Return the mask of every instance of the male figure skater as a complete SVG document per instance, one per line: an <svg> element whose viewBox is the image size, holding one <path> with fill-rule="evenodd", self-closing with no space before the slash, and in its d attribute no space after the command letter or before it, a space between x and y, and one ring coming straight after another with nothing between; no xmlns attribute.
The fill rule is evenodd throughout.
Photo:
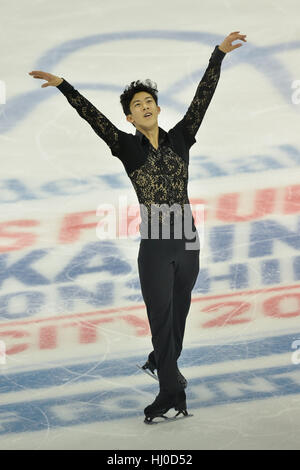
<svg viewBox="0 0 300 470"><path fill-rule="evenodd" d="M141 289L146 308L151 331L153 348L144 367L149 367L152 371L156 368L159 381L159 393L153 403L144 409L146 423L151 423L155 417L162 416L173 407L180 414L187 415L185 389L187 382L178 369L177 361L181 353L186 320L191 302L191 294L199 272L199 237L190 208L187 191L188 179L189 150L196 141L195 137L214 93L219 79L222 60L227 53L241 46L242 42L232 46L232 42L239 39L246 42L246 35L241 35L239 30L229 34L220 45L216 46L210 57L209 64L197 88L196 93L184 117L171 129L167 132L158 126L158 116L161 110L158 104L156 85L149 80L132 82L124 91L120 97L120 101L127 119L136 129L135 135L121 131L115 126L68 82L63 78L41 71L33 71L29 73L32 77L46 80L42 87L55 86L62 92L81 117L87 121L100 138L106 142L112 154L121 160L137 194L141 209L141 238L138 257L138 266ZM192 239L195 243L194 249L186 249L186 243ZM186 227L186 215L190 216L192 227ZM168 225L169 231L165 230Z"/></svg>

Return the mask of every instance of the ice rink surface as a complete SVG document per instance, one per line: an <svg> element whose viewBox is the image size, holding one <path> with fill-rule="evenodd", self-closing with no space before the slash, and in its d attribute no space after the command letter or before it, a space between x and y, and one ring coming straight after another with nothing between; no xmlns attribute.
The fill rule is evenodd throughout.
<svg viewBox="0 0 300 470"><path fill-rule="evenodd" d="M1 41L2 48L0 124L1 153L0 214L0 449L299 449L300 415L300 144L299 132L300 88L300 6L298 1L178 0L151 1L27 1L2 4ZM136 220L126 209L139 206L136 195L122 164L55 87L41 88L42 82L27 75L32 70L42 70L65 78L123 131L136 133L123 114L118 97L132 80L151 78L159 85L160 126L168 131L183 116L207 67L211 52L230 32L238 30L247 36L247 43L224 56L219 83L190 153L189 196L194 211L200 203L206 208L201 240L200 272L194 290L179 367L188 380L187 403L193 418L159 426L145 426L143 410L158 394L158 383L135 367L144 362L152 347L148 323L136 266L140 235L101 240L95 231L101 218L96 209L109 205L132 221Z"/></svg>

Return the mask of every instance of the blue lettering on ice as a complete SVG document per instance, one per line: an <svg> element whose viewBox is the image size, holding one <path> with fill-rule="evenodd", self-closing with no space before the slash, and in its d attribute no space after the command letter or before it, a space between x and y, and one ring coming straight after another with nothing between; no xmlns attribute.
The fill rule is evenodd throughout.
<svg viewBox="0 0 300 470"><path fill-rule="evenodd" d="M121 257L121 252L117 248L115 243L105 240L100 242L93 242L86 245L79 254L74 257L61 273L58 274L55 279L56 282L70 282L78 277L89 273L98 272L105 272L114 275L123 275L128 274L131 270L130 264ZM99 257L99 263L95 265L95 258ZM93 265L89 267L92 259Z"/></svg>
<svg viewBox="0 0 300 470"><path fill-rule="evenodd" d="M42 286L46 288L56 283L65 284L57 288L57 299L59 303L63 303L68 310L75 309L74 298L82 298L85 302L95 306L102 306L114 301L116 275L120 278L119 282L123 283L123 276L132 272L132 278L125 281L127 294L123 294L123 300L141 302L140 283L132 263L128 262L115 242L105 240L87 244L82 249L52 280L41 274L33 264L55 250L34 250L10 264L9 259L10 254L6 253L0 255L0 288L7 279L13 278L27 286ZM250 239L248 255L252 257L264 257L273 253L275 243L280 242L289 246L294 249L299 250L300 246L297 230L293 231L274 221L250 222ZM217 275L213 273L213 268L201 268L193 291L202 294L210 292L215 283L227 281L229 289L244 289L249 287L249 272L250 268L247 263L224 263L223 272ZM0 319L15 319L40 313L47 300L46 293L34 291L19 291L0 296ZM228 257L233 257L234 238L233 233L234 226L212 227L207 238L211 248L213 263L228 261ZM280 268L281 259L261 259L257 268L260 273L262 285L273 285L282 283L282 274ZM112 277L111 281L97 283L91 291L74 284L75 280L81 282L81 276L102 272L106 273ZM300 256L290 257L289 261L291 265L291 280L300 280ZM18 296L19 300L23 297L25 305L18 313L11 307ZM67 286L68 281L73 284Z"/></svg>
<svg viewBox="0 0 300 470"><path fill-rule="evenodd" d="M98 390L93 393L82 393L42 400L23 400L19 396L17 402L0 406L0 434L40 431L48 428L100 422L137 416L142 420L144 407L148 404L149 400L145 393L132 395L132 387L115 390ZM187 393L189 410L238 402L244 402L300 393L300 384L299 373L294 364L289 366L242 371L205 377L190 379ZM145 357L138 356L106 361L100 360L96 356L94 362L69 365L69 361L60 361L61 366L43 370L25 371L14 373L1 373L0 393L4 394L65 385L65 392L68 385L93 381L103 377L113 378L138 374L135 364L143 362ZM238 361L276 354L286 354L290 349L296 335L283 335L275 337L269 337L223 345L197 347L184 350L180 359L180 368L218 363L226 361ZM157 383L145 386L135 387L135 389L154 394L157 390ZM85 373L92 370L92 374Z"/></svg>
<svg viewBox="0 0 300 470"><path fill-rule="evenodd" d="M132 266L121 256L121 252L114 242L107 241L90 243L84 246L80 253L76 255L56 277L53 281L48 279L30 265L47 255L49 250L35 250L27 254L10 265L8 261L9 254L0 254L0 286L11 277L28 286L42 285L47 286L56 282L63 283L74 282L70 285L59 286L57 292L60 298L58 303L68 310L73 310L76 306L74 302L80 299L96 308L113 304L116 286L114 282L115 276L122 276L131 272ZM47 300L45 293L34 291L19 291L0 296L0 318L10 320L38 314L42 309ZM93 292L73 283L79 278L95 272L103 272L108 273L114 278L110 281L97 282ZM24 302L18 313L12 306L17 299Z"/></svg>
<svg viewBox="0 0 300 470"><path fill-rule="evenodd" d="M278 260L272 259L274 260L263 260L261 264L262 276L264 285L270 285L279 284L281 281L281 270L280 261Z"/></svg>
<svg viewBox="0 0 300 470"><path fill-rule="evenodd" d="M17 392L23 388L27 390L34 389L39 389L57 386L62 384L84 382L96 380L102 377L106 378L128 376L136 373L136 364L145 361L145 357L138 356L124 357L116 360L100 360L97 355L94 361L64 366L61 360L60 362L61 366L43 370L24 371L16 373L10 373L6 375L4 371L0 374L1 380L0 393ZM266 357L277 354L285 354L291 350L291 345L296 336L289 334L271 337L267 337L245 341L236 342L231 344L195 347L184 349L180 357L180 368L195 366L211 365L224 362L236 361L253 359L261 357ZM92 370L94 374L86 374L86 370Z"/></svg>
<svg viewBox="0 0 300 470"><path fill-rule="evenodd" d="M259 257L271 255L274 250L274 241L280 240L282 244L287 245L297 250L300 250L300 239L299 235L300 231L300 216L298 219L298 226L295 231L289 230L284 226L276 221L270 220L254 221L251 225L250 238L249 257Z"/></svg>
<svg viewBox="0 0 300 470"><path fill-rule="evenodd" d="M3 281L7 279L12 277L23 283L23 284L31 286L36 285L46 285L50 283L48 279L30 266L31 264L47 255L49 250L34 250L24 256L19 260L15 262L8 266L8 254L4 254L0 255L0 286L2 286Z"/></svg>
<svg viewBox="0 0 300 470"><path fill-rule="evenodd" d="M62 195L62 196L74 194L81 194L86 193L87 187L90 183L86 180L77 178L68 178L64 179L53 181L46 183L41 187L41 189L53 194L58 195Z"/></svg>
<svg viewBox="0 0 300 470"><path fill-rule="evenodd" d="M112 275L121 275L128 274L131 270L131 266L126 260L122 259L120 251L114 242L101 241L89 243L85 246L80 253L73 258L68 264L56 277L54 282L68 282L75 279L80 276L95 272L106 272ZM0 287L6 279L14 278L26 285L30 286L37 285L49 285L51 281L30 266L30 265L49 254L50 250L34 250L9 265L8 260L10 255L6 253L0 255ZM98 257L99 259L98 264L88 265Z"/></svg>
<svg viewBox="0 0 300 470"><path fill-rule="evenodd" d="M58 197L63 196L85 194L88 192L97 191L105 184L106 188L119 189L131 188L131 182L123 170L122 172L113 174L95 175L86 179L69 178L50 181L34 189L30 189L23 181L16 179L6 179L0 180L0 203L13 203L24 200L22 201L37 199L47 199L49 195ZM249 156L249 163L247 163L247 157L243 157L241 166L233 162L239 162L238 158L224 162L222 168L214 162L204 160L209 157L194 155L191 159L191 163L190 182L202 179L212 178L241 173L260 172L267 170L279 168L293 168L294 166L287 163L281 164L271 157L264 158L263 156L259 156L257 165L254 165L252 156ZM296 148L286 145L277 146L286 151L291 159L298 165L300 164L300 154ZM261 165L263 160L266 165ZM95 181L95 178L100 181ZM232 162L232 169L230 166Z"/></svg>
<svg viewBox="0 0 300 470"><path fill-rule="evenodd" d="M269 169L277 169L284 168L284 166L278 162L273 158L265 155L252 155L251 157L251 161L237 165L237 172L240 173L253 173L266 170ZM235 160L238 164L240 161L239 159L235 159Z"/></svg>
<svg viewBox="0 0 300 470"><path fill-rule="evenodd" d="M96 284L95 291L93 292L73 284L68 286L60 287L58 288L60 295L60 304L63 309L68 310L73 310L76 306L77 301L83 301L95 307L102 307L106 305L112 305L114 298L114 293L115 287L114 283L110 282L102 282Z"/></svg>
<svg viewBox="0 0 300 470"><path fill-rule="evenodd" d="M34 291L20 291L0 296L0 316L1 320L7 319L12 320L29 316L35 315L41 311L46 302L46 295L40 292ZM14 312L10 305L17 299L20 301L23 300L23 306L20 312Z"/></svg>
<svg viewBox="0 0 300 470"><path fill-rule="evenodd" d="M235 243L234 233L236 229L235 225L223 225L212 227L209 231L209 243L210 249L212 253L212 260L214 263L227 261L228 259L232 259L233 255L233 250Z"/></svg>
<svg viewBox="0 0 300 470"><path fill-rule="evenodd" d="M249 223L249 249L248 254L249 258L257 257L262 257L273 254L274 250L274 244L279 241L283 244L300 251L300 217L298 217L298 226L294 231L289 229L281 223L273 220L269 220L253 221ZM210 228L209 234L209 243L212 254L212 259L214 263L227 261L233 258L233 251L236 246L237 241L235 235L237 225L223 225Z"/></svg>
<svg viewBox="0 0 300 470"><path fill-rule="evenodd" d="M15 179L5 179L1 181L0 191L1 197L0 199L1 203L14 203L23 200L28 200L39 199L39 197L32 192L21 180ZM9 198L7 193L13 193Z"/></svg>
<svg viewBox="0 0 300 470"><path fill-rule="evenodd" d="M120 173L114 174L107 174L101 175L100 174L99 179L101 179L106 183L108 187L115 189L121 189L129 187L130 185L128 178L124 172Z"/></svg>
<svg viewBox="0 0 300 470"><path fill-rule="evenodd" d="M7 405L0 406L0 434L40 431L58 427L87 424L135 417L140 420L144 419L143 410L157 390L156 384L140 387L135 387L136 391L149 392L149 396L138 394L133 395L132 388L119 388L115 390L98 390L92 393L83 393L48 399L19 402ZM296 376L295 366L286 366L264 369L260 369L192 379L189 382L190 388L187 392L189 408L197 417L197 410L206 407L253 401L300 393L299 377ZM207 390L204 399L202 389ZM199 393L196 387L200 387Z"/></svg>
<svg viewBox="0 0 300 470"><path fill-rule="evenodd" d="M293 262L294 276L295 280L300 280L300 256L296 256L295 258L294 256Z"/></svg>

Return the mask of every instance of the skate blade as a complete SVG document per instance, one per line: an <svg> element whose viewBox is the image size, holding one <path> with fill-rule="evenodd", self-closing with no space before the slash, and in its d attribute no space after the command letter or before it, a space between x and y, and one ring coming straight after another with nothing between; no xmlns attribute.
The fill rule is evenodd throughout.
<svg viewBox="0 0 300 470"><path fill-rule="evenodd" d="M156 374L152 374L150 370L148 369L142 369L144 368L139 365L137 363L136 366L144 372L146 373L153 378L158 381L158 378Z"/></svg>
<svg viewBox="0 0 300 470"><path fill-rule="evenodd" d="M195 415L192 414L186 414L188 415L176 416L172 417L168 417L163 415L159 416L156 417L151 420L144 419L144 423L149 425L158 424L168 423L191 417ZM164 418L164 420L156 421L152 421L157 418Z"/></svg>

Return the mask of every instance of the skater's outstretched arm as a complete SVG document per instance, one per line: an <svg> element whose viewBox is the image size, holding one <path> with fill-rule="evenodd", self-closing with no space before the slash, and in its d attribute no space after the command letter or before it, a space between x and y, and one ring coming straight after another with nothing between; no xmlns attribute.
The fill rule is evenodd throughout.
<svg viewBox="0 0 300 470"><path fill-rule="evenodd" d="M246 42L245 35L240 35L239 31L232 33L225 38L221 45L216 46L210 57L208 66L198 86L194 97L184 117L175 127L181 128L187 142L191 146L196 141L195 136L200 126L205 114L214 94L220 75L221 63L226 54L232 50L242 46L242 43L232 45L233 41L240 39Z"/></svg>
<svg viewBox="0 0 300 470"><path fill-rule="evenodd" d="M89 123L98 136L104 140L111 149L114 155L118 155L119 147L119 136L121 131L111 123L109 119L104 115L69 83L64 79L46 72L36 70L28 73L35 78L43 79L47 81L40 87L44 88L48 86L56 86L65 96L73 108L75 108L79 115Z"/></svg>

